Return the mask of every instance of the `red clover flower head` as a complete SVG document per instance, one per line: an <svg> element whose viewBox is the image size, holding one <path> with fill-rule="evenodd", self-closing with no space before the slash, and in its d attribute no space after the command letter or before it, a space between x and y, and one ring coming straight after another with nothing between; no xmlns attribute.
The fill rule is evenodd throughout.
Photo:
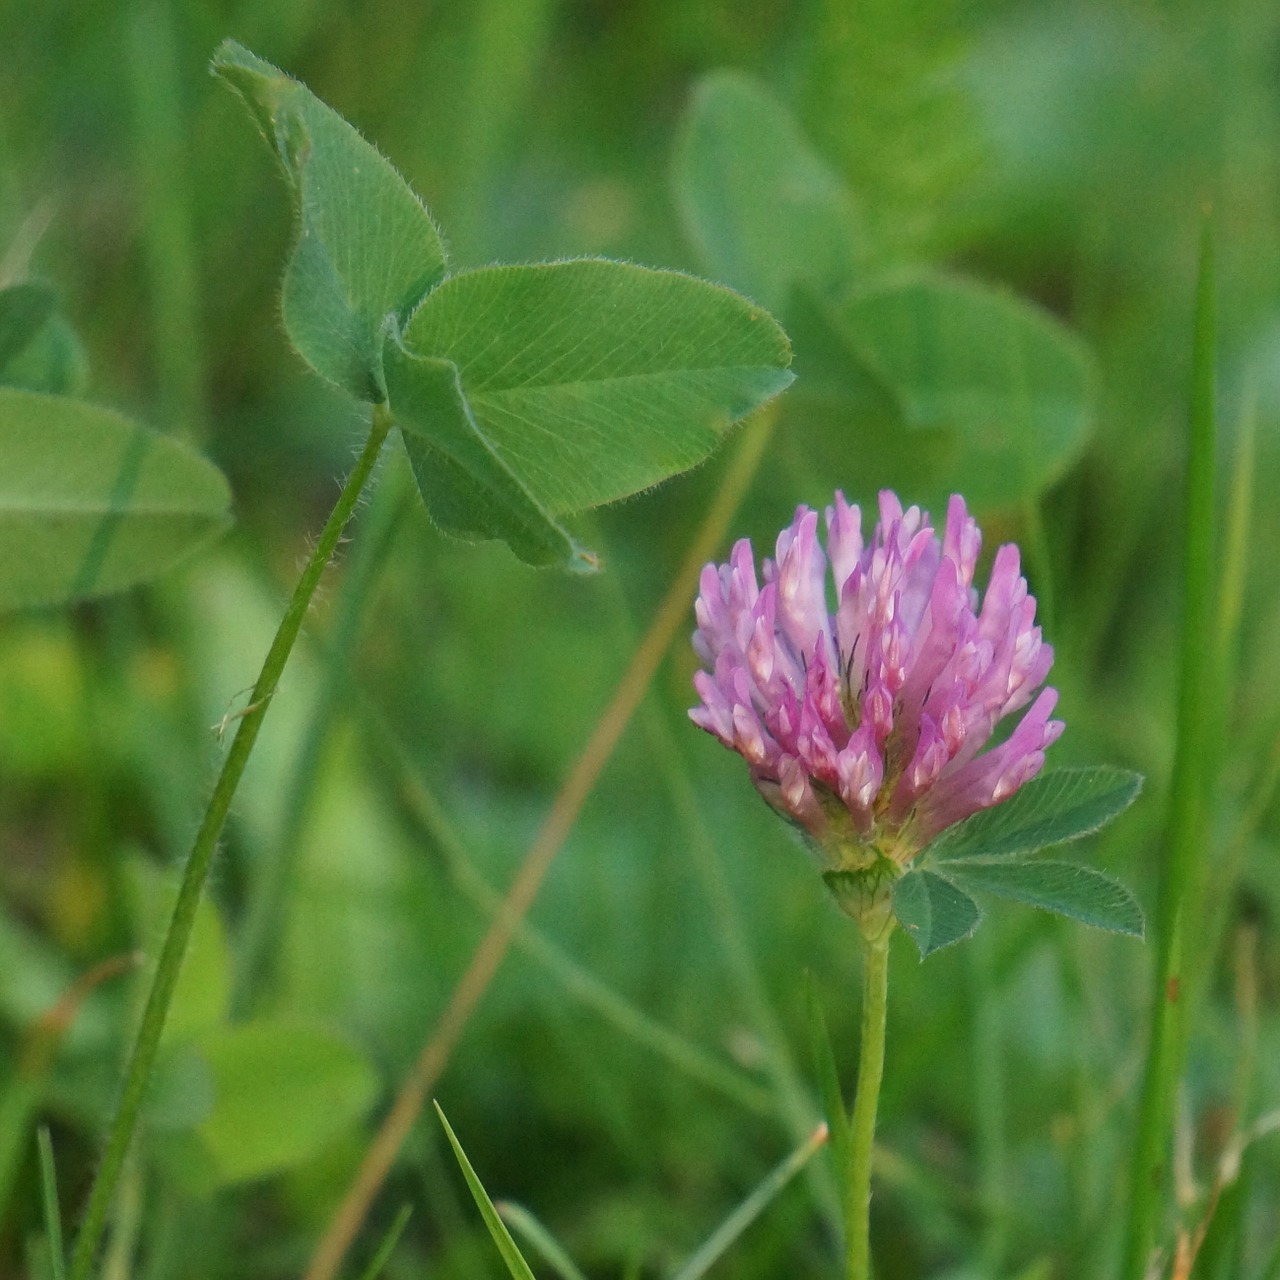
<svg viewBox="0 0 1280 1280"><path fill-rule="evenodd" d="M771 806L809 834L832 871L863 871L887 859L901 869L944 828L1008 798L1043 767L1044 753L1065 727L1050 718L1058 693L1042 686L1052 663L1052 650L1042 639L1015 545L998 548L984 597L972 586L982 535L960 496L951 497L941 539L918 507L903 508L895 493L881 492L880 518L869 541L863 539L861 511L838 492L825 512L826 550L818 534L818 513L802 505L777 540L775 559L764 559L761 586L749 540L738 541L726 564L704 567L696 607L695 649L707 668L694 677L701 704L690 711L693 721L746 758L754 784ZM999 720L1031 705L1006 740L983 753Z"/></svg>

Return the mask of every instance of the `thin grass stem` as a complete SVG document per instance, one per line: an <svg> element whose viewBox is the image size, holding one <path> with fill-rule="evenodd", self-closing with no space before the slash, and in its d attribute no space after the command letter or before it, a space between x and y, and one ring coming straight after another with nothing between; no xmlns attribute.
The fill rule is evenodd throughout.
<svg viewBox="0 0 1280 1280"><path fill-rule="evenodd" d="M218 778L189 856L126 1072L122 1095L90 1196L72 1260L70 1280L88 1280L107 1219L112 1196L133 1135L212 859L235 793L289 655L297 639L315 591L372 472L393 420L384 406L375 406L368 440L309 557L274 638Z"/></svg>
<svg viewBox="0 0 1280 1280"><path fill-rule="evenodd" d="M1169 1150L1173 1107L1186 1050L1187 963L1206 963L1203 912L1203 864L1208 846L1208 799L1213 792L1220 764L1213 751L1213 701L1220 688L1214 650L1216 598L1214 591L1216 414L1214 272L1211 232L1207 219L1202 240L1195 326L1186 499L1186 536L1183 613L1176 734L1169 830L1169 856L1161 888L1156 932L1158 947L1153 1016L1132 1169L1123 1274L1129 1280L1145 1280L1169 1193Z"/></svg>
<svg viewBox="0 0 1280 1280"><path fill-rule="evenodd" d="M828 1141L829 1133L826 1123L822 1121L804 1142L769 1173L766 1177L691 1257L677 1271L671 1280L700 1280L796 1175L802 1170L812 1157Z"/></svg>
<svg viewBox="0 0 1280 1280"><path fill-rule="evenodd" d="M40 1126L37 1135L46 1239L51 1262L52 1280L66 1280L66 1263L54 1155L48 1127Z"/></svg>

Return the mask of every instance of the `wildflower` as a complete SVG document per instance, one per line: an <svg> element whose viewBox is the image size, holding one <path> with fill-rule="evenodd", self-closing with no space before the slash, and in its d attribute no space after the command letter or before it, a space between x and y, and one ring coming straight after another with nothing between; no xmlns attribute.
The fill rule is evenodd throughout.
<svg viewBox="0 0 1280 1280"><path fill-rule="evenodd" d="M887 868L893 877L944 828L1008 798L1042 768L1045 751L1065 726L1050 717L1058 695L1043 685L1054 655L1043 641L1015 545L1000 546L981 605L973 580L982 537L959 495L951 497L941 539L919 507L904 508L891 491L879 498L880 519L869 541L862 537L861 512L838 492L825 513L826 551L819 538L817 512L802 505L777 542L774 560L765 559L760 586L749 540L738 541L725 565L707 564L701 579L694 646L707 668L694 677L701 704L690 711L692 720L746 758L755 786L772 807L807 833L831 873ZM984 752L999 721L1031 704L1005 741Z"/></svg>

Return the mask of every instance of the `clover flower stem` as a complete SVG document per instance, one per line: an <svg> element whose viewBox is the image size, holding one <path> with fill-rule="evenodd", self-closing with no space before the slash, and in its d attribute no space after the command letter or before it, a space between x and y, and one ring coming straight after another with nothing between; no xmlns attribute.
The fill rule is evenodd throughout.
<svg viewBox="0 0 1280 1280"><path fill-rule="evenodd" d="M860 1053L856 1092L850 1120L848 1195L846 1207L846 1280L870 1280L869 1222L874 1135L878 1103L883 1073L886 1025L889 942L894 923L890 917L882 929L869 936L864 931L863 940L864 981Z"/></svg>
<svg viewBox="0 0 1280 1280"><path fill-rule="evenodd" d="M88 1280L116 1186L131 1142L191 934L200 897L233 797L287 660L299 634L316 589L374 467L393 420L389 410L379 404L373 408L372 425L365 446L309 556L269 650L249 701L251 709L241 718L189 856L128 1065L120 1101L91 1191L72 1259L69 1280Z"/></svg>

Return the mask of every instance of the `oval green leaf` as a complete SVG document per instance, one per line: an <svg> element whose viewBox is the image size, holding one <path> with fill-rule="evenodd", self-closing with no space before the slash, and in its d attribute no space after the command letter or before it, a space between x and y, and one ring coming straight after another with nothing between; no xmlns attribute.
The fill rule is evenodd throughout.
<svg viewBox="0 0 1280 1280"><path fill-rule="evenodd" d="M948 877L966 890L987 893L1071 918L1096 928L1142 938L1145 932L1144 916L1140 905L1125 886L1092 868L1062 861L1033 861L947 863Z"/></svg>
<svg viewBox="0 0 1280 1280"><path fill-rule="evenodd" d="M387 160L339 115L298 82L233 41L225 41L214 55L211 69L239 93L284 168L294 195L298 216L297 236L283 283L283 316L290 341L317 372L361 401L383 400L380 355L384 322L389 314L401 322L445 273L445 256L440 236L425 206Z"/></svg>
<svg viewBox="0 0 1280 1280"><path fill-rule="evenodd" d="M72 399L11 388L0 388L0 609L55 604L116 591L164 572L227 526L230 495L225 479L215 466L175 440L146 429L113 412Z"/></svg>
<svg viewBox="0 0 1280 1280"><path fill-rule="evenodd" d="M627 496L701 462L734 423L790 383L788 339L769 314L732 291L683 274L603 260L580 261L486 268L449 277L423 301L402 335L406 354L453 365L475 445L463 451L446 439L450 432L420 408L422 398L413 361L395 358L389 343L386 366L388 399L402 429L439 447L468 478L467 506L458 505L447 525L464 536L489 537L510 518L501 512L515 483L523 495L516 504L538 509L550 519Z"/></svg>
<svg viewBox="0 0 1280 1280"><path fill-rule="evenodd" d="M970 936L981 922L982 914L976 902L948 879L928 869L909 871L894 885L893 908L895 917L915 943L923 959L935 951Z"/></svg>
<svg viewBox="0 0 1280 1280"><path fill-rule="evenodd" d="M824 426L823 463L843 480L851 453L859 459L859 472L875 476L865 484L894 486L931 505L943 503L950 492L962 492L975 510L1011 509L1031 500L1059 479L1082 453L1093 423L1093 367L1088 352L1075 335L1037 307L996 289L946 277L914 276L855 295L836 307L810 300L795 328L801 384L789 411Z"/></svg>
<svg viewBox="0 0 1280 1280"><path fill-rule="evenodd" d="M827 292L850 281L855 267L854 216L851 198L840 177L812 148L792 114L763 84L739 72L717 71L699 81L677 138L673 171L676 203L688 236L708 274L731 285L775 310L786 310L793 284L805 281Z"/></svg>
<svg viewBox="0 0 1280 1280"><path fill-rule="evenodd" d="M1086 836L1101 828L1131 804L1142 788L1142 774L1108 766L1061 768L1039 774L1003 803L977 813L941 833L927 848L930 855L950 863L955 860L1015 857Z"/></svg>
<svg viewBox="0 0 1280 1280"><path fill-rule="evenodd" d="M263 1177L294 1166L314 1156L367 1113L377 1093L378 1079L365 1057L345 1040L325 1029L286 1019L274 1019L218 1029L196 1042L213 1078L214 1108L195 1130L213 1178L224 1185Z"/></svg>

